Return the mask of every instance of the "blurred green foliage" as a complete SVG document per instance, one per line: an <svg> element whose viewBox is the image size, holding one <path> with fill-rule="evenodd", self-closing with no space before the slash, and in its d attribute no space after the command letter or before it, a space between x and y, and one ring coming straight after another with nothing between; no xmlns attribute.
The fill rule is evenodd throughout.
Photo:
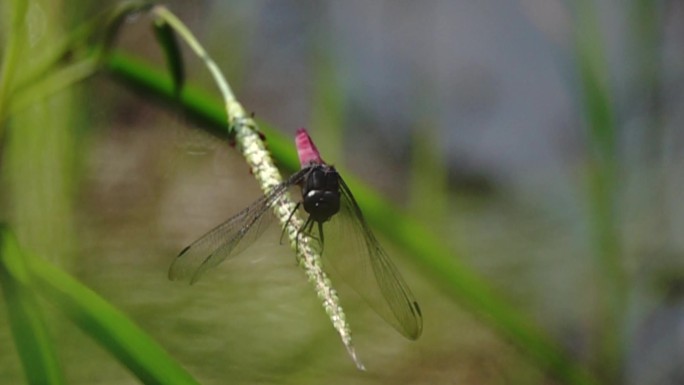
<svg viewBox="0 0 684 385"><path fill-rule="evenodd" d="M8 225L1 232L0 275L8 332L12 335L28 384L60 384L70 375L61 365L58 333L68 319L144 383L198 383L155 341L154 328L140 327L80 281L77 256L87 238L77 235L78 201L84 182L80 173L88 147L85 134L76 129L84 118L82 81L104 71L115 84L122 84L146 96L144 103L161 102L170 110L179 111L215 136L226 139L226 114L221 103L187 81L181 50L167 25L156 26L170 71L166 71L111 48L127 17L150 6L143 2L124 2L73 27L62 3L18 1L2 3L2 65L0 75L0 137L2 145L3 219ZM428 115L423 117L426 126L417 127L412 149L414 170L410 184L412 208L409 215L340 167L370 222L396 248L404 251L426 282L454 308L465 307L480 321L513 343L531 362L541 382L546 382L545 373L561 384L622 383L627 299L631 285L620 238L617 208L620 166L616 148L617 119L595 2L582 0L574 7L574 51L580 84L577 101L587 126L586 199L597 272L601 276L596 325L588 362L581 362L515 305L494 289L492 284L473 271L454 250L443 243L430 224L441 220L449 199L445 184L447 168L432 147L436 146ZM340 89L325 44L321 43L314 60L315 98L311 119L316 125L328 127L330 133L320 144L333 159L341 159L346 100ZM650 49L658 34L658 6L651 1L634 1L635 35L641 38L641 78L649 89L659 89L657 70L652 66L658 51ZM291 376L282 382L314 382L317 376L307 372L306 364L318 358L311 350L321 349L320 333L284 354L278 372ZM270 151L283 168L292 171L298 167L291 140L265 124L261 127L267 138ZM47 37L36 45L28 44L27 13L40 8ZM45 317L44 302L50 303L61 316L56 327ZM656 131L661 123L654 112L652 125ZM227 377L231 376L230 365L220 364ZM152 313L147 319L167 316ZM527 380L535 375L521 374ZM426 320L435 315L427 311ZM428 168L432 174L419 172Z"/></svg>

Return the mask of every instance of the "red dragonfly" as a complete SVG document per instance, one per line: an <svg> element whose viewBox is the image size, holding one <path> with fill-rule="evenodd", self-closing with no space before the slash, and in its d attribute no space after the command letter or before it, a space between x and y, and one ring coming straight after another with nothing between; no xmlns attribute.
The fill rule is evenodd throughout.
<svg viewBox="0 0 684 385"><path fill-rule="evenodd" d="M201 237L182 250L170 267L169 278L173 280L186 279L193 283L207 270L240 253L260 235L266 227L269 208L291 187L297 185L301 187L302 199L296 206L290 216L303 207L307 219L298 232L310 237L328 262L334 266L334 270L367 301L375 311L405 337L413 340L418 338L422 331L422 317L419 305L399 272L373 234L349 188L334 167L325 163L306 130L298 129L295 141L301 166L300 170L243 210ZM335 227L336 233L326 241L323 230L324 225ZM329 242L341 247L330 247ZM327 250L336 255L328 256ZM322 253L325 245L326 253Z"/></svg>

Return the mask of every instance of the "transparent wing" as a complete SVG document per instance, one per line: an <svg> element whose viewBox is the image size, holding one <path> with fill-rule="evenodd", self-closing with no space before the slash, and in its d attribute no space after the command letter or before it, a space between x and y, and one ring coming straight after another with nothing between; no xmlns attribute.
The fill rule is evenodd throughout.
<svg viewBox="0 0 684 385"><path fill-rule="evenodd" d="M398 270L391 261L369 228L350 190L340 176L341 196L341 205L340 212L323 225L326 234L323 253L325 261L333 265L335 271L386 321L407 338L414 340L418 338L422 331L422 317L419 305Z"/></svg>
<svg viewBox="0 0 684 385"><path fill-rule="evenodd" d="M272 221L273 213L266 213L271 206L291 185L299 182L304 174L300 171L284 182L278 185L269 193L263 196L243 210L208 232L181 251L170 267L168 275L170 280L189 280L191 284L197 281L205 271L219 264L228 258L238 254L254 242L265 230Z"/></svg>

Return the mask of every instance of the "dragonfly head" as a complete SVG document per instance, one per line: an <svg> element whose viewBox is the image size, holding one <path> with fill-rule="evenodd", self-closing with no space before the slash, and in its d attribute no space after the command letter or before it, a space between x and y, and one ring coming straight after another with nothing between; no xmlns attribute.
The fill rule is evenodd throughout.
<svg viewBox="0 0 684 385"><path fill-rule="evenodd" d="M325 222L340 210L340 197L339 176L333 167L325 165L319 166L314 166L311 171L304 180L302 189L303 197L303 205L305 210L312 218L315 222Z"/></svg>

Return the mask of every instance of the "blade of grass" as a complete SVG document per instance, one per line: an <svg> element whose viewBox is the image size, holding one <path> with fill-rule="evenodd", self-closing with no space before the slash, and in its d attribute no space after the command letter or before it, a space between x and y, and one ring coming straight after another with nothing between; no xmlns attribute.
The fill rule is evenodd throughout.
<svg viewBox="0 0 684 385"><path fill-rule="evenodd" d="M235 97L229 84L214 61L187 27L171 12L167 8L158 5L153 7L149 12L156 18L156 22L161 22L167 25L189 46L192 52L200 58L212 76L221 93L226 114L226 133L231 141L234 140L264 193L268 194L276 186L282 183L282 177L263 141L253 118L247 115L244 109ZM336 291L322 266L320 252L310 245L310 239L299 231L303 226L304 222L296 211L296 206L287 193L278 196L272 204L272 209L288 237L292 248L297 252L299 264L303 269L309 281L313 286L333 326L338 333L345 348L359 370L364 370L364 366L359 360L352 343L351 331Z"/></svg>
<svg viewBox="0 0 684 385"><path fill-rule="evenodd" d="M153 23L153 29L159 45L161 46L165 55L167 65L173 81L174 91L177 95L180 93L183 87L185 78L183 61L179 45L174 31L170 25L162 20L155 20Z"/></svg>
<svg viewBox="0 0 684 385"><path fill-rule="evenodd" d="M440 153L437 149L435 137L435 126L432 122L430 116L420 119L421 127L414 127L411 140L412 146L410 186L410 212L413 218L417 218L427 225L438 226L445 223L448 204L447 179L448 171Z"/></svg>
<svg viewBox="0 0 684 385"><path fill-rule="evenodd" d="M31 53L31 66L15 73L14 87L6 93L11 96L4 107L9 109L9 116L15 115L29 106L94 74L98 68L104 53L108 52L116 35L127 16L150 9L151 3L144 1L122 1L63 35L54 36L54 40L45 47ZM91 41L97 41L101 43L93 47ZM0 113L0 123L4 119Z"/></svg>
<svg viewBox="0 0 684 385"><path fill-rule="evenodd" d="M28 2L24 0L15 0L2 5L5 15L11 15L11 17L7 17L4 24L10 26L4 33L6 40L3 45L5 46L0 64L0 140L4 135L4 125L6 110L8 106L8 101L15 78L16 69L21 51L26 37L22 30L24 26L24 22L28 6Z"/></svg>
<svg viewBox="0 0 684 385"><path fill-rule="evenodd" d="M42 259L24 255L31 278L31 288L54 305L63 314L131 371L138 378L145 384L199 384L196 380L168 355L169 354L149 336L122 313L94 292L48 262Z"/></svg>
<svg viewBox="0 0 684 385"><path fill-rule="evenodd" d="M65 383L61 369L55 352L55 348L36 296L28 287L30 278L16 240L4 227L0 225L0 286L3 292L12 334L28 383L38 385L61 384Z"/></svg>
<svg viewBox="0 0 684 385"><path fill-rule="evenodd" d="M99 64L96 58L91 57L71 64L66 67L54 70L44 77L30 86L15 94L11 101L9 108L10 116L18 114L22 112L26 109L42 100L70 87L87 78L95 74L99 68Z"/></svg>
<svg viewBox="0 0 684 385"><path fill-rule="evenodd" d="M149 1L120 1L97 16L88 19L77 27L65 32L64 35L57 36L51 44L38 52L32 52L32 66L21 74L17 82L17 92L26 87L31 86L61 65L72 62L67 58L86 59L79 57L99 58L110 49L121 27L129 16L147 10L152 6Z"/></svg>
<svg viewBox="0 0 684 385"><path fill-rule="evenodd" d="M590 229L592 233L599 274L602 278L597 289L599 300L599 328L598 333L599 349L595 364L603 377L608 383L618 383L621 370L620 356L623 351L623 333L627 294L626 272L621 257L621 247L617 218L617 168L615 131L616 127L609 85L608 70L601 41L601 35L595 3L587 0L577 2L575 47L582 86L581 93L581 101L587 121L589 146L588 163L588 192Z"/></svg>
<svg viewBox="0 0 684 385"><path fill-rule="evenodd" d="M324 135L317 135L317 146L324 151L326 159L335 159L337 163L343 163L343 144L344 120L346 105L344 95L339 84L339 75L336 70L335 63L327 46L324 42L327 41L323 36L319 36L316 42L314 54L312 58L313 64L313 74L315 81L312 82L313 89L312 106L310 125L320 132L324 132Z"/></svg>
<svg viewBox="0 0 684 385"><path fill-rule="evenodd" d="M460 262L459 256L444 246L443 241L435 236L433 231L407 216L376 192L356 179L346 176L349 184L369 221L399 248L414 256L413 260L440 289L478 316L500 334L512 342L538 366L564 384L596 384L595 379L565 353L561 346L547 335L528 318L496 292L472 270Z"/></svg>
<svg viewBox="0 0 684 385"><path fill-rule="evenodd" d="M450 250L426 228L412 220L378 194L346 172L345 178L368 220L372 225L409 254L415 257L411 260L425 272L427 276L453 298L480 316L491 326L518 346L536 365L550 373L562 383L571 384L597 384L596 379L565 353L561 347L528 319L502 298L494 293L489 286L472 271L459 262L459 257ZM107 68L118 80L165 103L175 103L170 80L160 72L121 53L108 57ZM185 90L180 102L190 115L198 117L210 133L226 138L226 115L221 110L221 104L189 85ZM300 166L290 139L261 123L261 128L267 138L270 151L283 167L293 172Z"/></svg>

